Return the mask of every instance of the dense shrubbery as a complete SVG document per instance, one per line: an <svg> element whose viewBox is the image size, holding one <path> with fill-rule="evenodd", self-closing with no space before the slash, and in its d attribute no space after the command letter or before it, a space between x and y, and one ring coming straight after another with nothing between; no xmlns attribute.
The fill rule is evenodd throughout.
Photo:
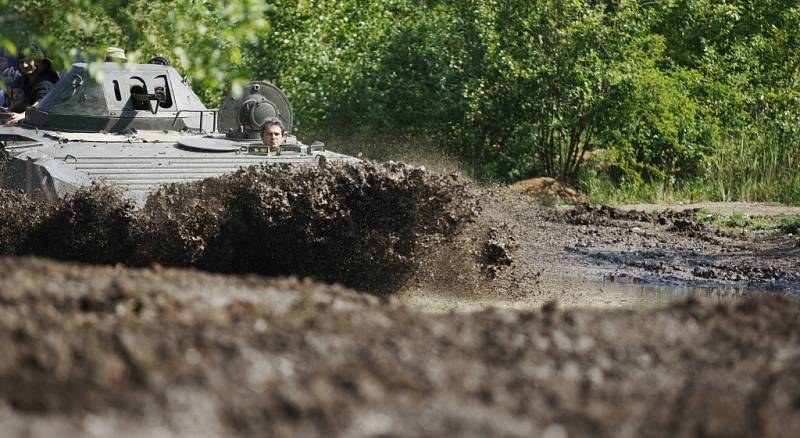
<svg viewBox="0 0 800 438"><path fill-rule="evenodd" d="M615 187L636 194L654 187L712 199L776 199L800 203L800 146L798 70L800 63L800 8L786 0L708 2L697 0L669 0L656 2L568 0L361 1L277 1L268 8L258 1L204 2L202 7L191 1L163 2L135 0L114 8L104 7L118 2L99 1L79 14L55 5L56 0L38 0L20 3L0 0L3 10L20 11L22 24L46 23L31 33L59 35L59 45L84 46L114 44L141 51L141 56L167 53L183 71L199 77L209 104L217 104L222 84L248 75L275 82L290 93L302 130L316 129L316 133L420 136L460 157L475 178L507 181L546 174L591 187ZM107 28L101 37L91 25ZM91 24L87 29L74 26L81 21ZM74 10L86 2L71 0Z"/></svg>

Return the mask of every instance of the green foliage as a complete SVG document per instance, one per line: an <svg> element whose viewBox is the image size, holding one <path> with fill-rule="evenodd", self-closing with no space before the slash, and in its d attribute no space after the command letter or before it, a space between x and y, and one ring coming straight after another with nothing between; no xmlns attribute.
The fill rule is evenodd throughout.
<svg viewBox="0 0 800 438"><path fill-rule="evenodd" d="M710 222L719 228L728 228L752 231L765 230L773 230L778 227L776 218L765 216L752 216L740 211L735 211L728 215L714 215Z"/></svg>
<svg viewBox="0 0 800 438"><path fill-rule="evenodd" d="M702 171L703 161L709 151L716 127L706 121L704 111L692 97L690 86L696 79L694 72L681 71L670 73L664 73L654 68L640 70L633 76L624 91L626 95L618 100L625 104L616 108L614 116L620 119L619 127L607 137L612 146L608 155L609 173L618 180L640 183L644 181L666 181L671 184L678 178L685 179L696 176Z"/></svg>
<svg viewBox="0 0 800 438"><path fill-rule="evenodd" d="M706 198L714 200L725 201L737 200L744 201L768 201L775 200L795 204L800 203L800 145L797 138L792 142L785 143L773 137L774 131L760 132L749 129L739 137L729 138L726 143L722 144L708 163L707 179L704 188Z"/></svg>
<svg viewBox="0 0 800 438"><path fill-rule="evenodd" d="M780 230L786 234L796 234L800 233L800 217L796 216L783 217L778 227Z"/></svg>
<svg viewBox="0 0 800 438"><path fill-rule="evenodd" d="M260 33L268 30L268 23L264 15L268 7L262 0L207 0L199 2L191 0L158 1L142 0L118 1L106 0L0 0L0 11L4 11L0 42L15 49L33 42L39 43L54 60L58 68L64 68L76 59L102 59L106 46L116 46L125 49L129 60L145 62L152 56L164 56L178 69L192 79L194 85L209 103L215 104L222 98L232 84L249 78L250 72L244 68L242 48L246 43L255 43Z"/></svg>
<svg viewBox="0 0 800 438"><path fill-rule="evenodd" d="M43 44L65 67L79 50L86 56L98 56L110 45L124 47L132 59L145 60L154 55L166 56L187 76L206 103L214 107L231 85L250 78L274 82L289 94L297 116L295 126L310 135L326 138L376 139L375 144L419 144L459 158L474 177L486 181L509 181L536 176L553 176L588 189L593 199L637 200L686 198L800 201L800 7L788 0L729 0L721 3L696 0L633 1L559 0L385 0L276 0L270 4L256 0L126 0L0 0L0 42L18 45L32 40Z"/></svg>
<svg viewBox="0 0 800 438"><path fill-rule="evenodd" d="M478 128L472 143L483 144L483 159L490 162L483 170L505 179L513 179L540 174L556 176L561 179L574 179L587 151L591 150L603 131L613 128L617 120L602 117L613 103L610 97L623 80L624 60L635 44L630 35L616 31L617 22L610 25L605 21L624 20L624 16L609 17L602 6L595 6L583 1L555 1L533 2L505 1L474 1L480 14L472 17L483 56L479 80L471 91L467 121Z"/></svg>
<svg viewBox="0 0 800 438"><path fill-rule="evenodd" d="M796 234L800 229L800 217L791 215L774 215L770 216L760 215L750 215L740 211L734 211L728 215L713 212L703 209L697 213L696 218L698 221L712 225L719 228L723 228L736 229L750 231L779 231L786 234Z"/></svg>
<svg viewBox="0 0 800 438"><path fill-rule="evenodd" d="M800 63L800 11L793 1L729 1L721 4L694 0L679 0L660 2L648 2L642 11L651 33L663 36L666 57L656 67L659 73L678 79L671 87L645 86L645 99L633 108L646 108L648 100L656 113L649 126L675 126L678 119L686 135L666 137L672 155L666 155L668 164L675 158L677 166L664 166L663 154L651 155L663 149L665 134L674 133L674 129L655 129L660 140L635 143L637 136L623 131L609 145L608 162L604 163L601 172L588 173L593 180L584 180L587 186L604 189L601 197L637 199L650 196L647 191L665 185L668 192L695 199L760 201L775 200L800 204L800 130L798 88L798 67ZM661 166L654 170L647 166L661 162ZM616 186L611 187L603 181L614 181ZM685 97L672 96L678 91Z"/></svg>

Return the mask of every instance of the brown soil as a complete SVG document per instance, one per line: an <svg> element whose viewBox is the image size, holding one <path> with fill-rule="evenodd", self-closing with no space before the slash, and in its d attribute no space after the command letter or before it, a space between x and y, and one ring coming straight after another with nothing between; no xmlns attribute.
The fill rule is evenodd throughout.
<svg viewBox="0 0 800 438"><path fill-rule="evenodd" d="M551 177L538 177L516 182L510 186L512 189L519 190L531 196L545 200L552 200L557 199L574 202L584 202L587 200L586 196L580 193L575 189L564 184Z"/></svg>
<svg viewBox="0 0 800 438"><path fill-rule="evenodd" d="M650 212L583 205L565 210L541 207L523 193L506 189L469 189L459 178L439 177L404 165L350 167L344 177L321 170L255 169L221 181L164 189L144 210L135 211L104 189L93 189L57 206L42 206L13 193L0 192L0 243L7 256L0 260L0 436L524 436L790 436L800 429L800 310L800 239L793 235L719 230L695 221L693 210ZM693 297L645 309L597 310L602 287L633 284L656 296L665 288L692 286L735 293L735 299L715 303ZM28 257L24 253L106 264L95 266ZM364 292L291 277L285 273L351 285ZM449 308L475 312L434 313Z"/></svg>

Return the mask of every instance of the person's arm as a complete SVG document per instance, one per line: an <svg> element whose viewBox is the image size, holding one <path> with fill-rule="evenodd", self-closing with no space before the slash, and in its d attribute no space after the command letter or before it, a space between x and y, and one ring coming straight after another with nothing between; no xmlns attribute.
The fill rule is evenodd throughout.
<svg viewBox="0 0 800 438"><path fill-rule="evenodd" d="M25 114L24 112L22 113L11 113L10 117L6 123L6 125L14 125L20 122L25 119Z"/></svg>

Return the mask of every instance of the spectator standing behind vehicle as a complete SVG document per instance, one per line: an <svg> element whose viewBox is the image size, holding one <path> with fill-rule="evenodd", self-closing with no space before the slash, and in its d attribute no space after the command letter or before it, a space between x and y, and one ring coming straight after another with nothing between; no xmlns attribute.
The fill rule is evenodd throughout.
<svg viewBox="0 0 800 438"><path fill-rule="evenodd" d="M120 48L116 47L108 47L105 52L104 58L104 62L123 62L127 61L126 55L124 50Z"/></svg>
<svg viewBox="0 0 800 438"><path fill-rule="evenodd" d="M53 70L52 63L38 46L33 45L25 49L19 61L19 68L22 74L11 87L13 95L16 90L21 90L21 102L14 101L13 113L6 124L16 124L24 119L27 108L37 106L59 79L58 74Z"/></svg>
<svg viewBox="0 0 800 438"><path fill-rule="evenodd" d="M12 103L11 85L21 77L21 73L19 69L17 60L7 52L4 48L0 48L0 112L7 112Z"/></svg>

